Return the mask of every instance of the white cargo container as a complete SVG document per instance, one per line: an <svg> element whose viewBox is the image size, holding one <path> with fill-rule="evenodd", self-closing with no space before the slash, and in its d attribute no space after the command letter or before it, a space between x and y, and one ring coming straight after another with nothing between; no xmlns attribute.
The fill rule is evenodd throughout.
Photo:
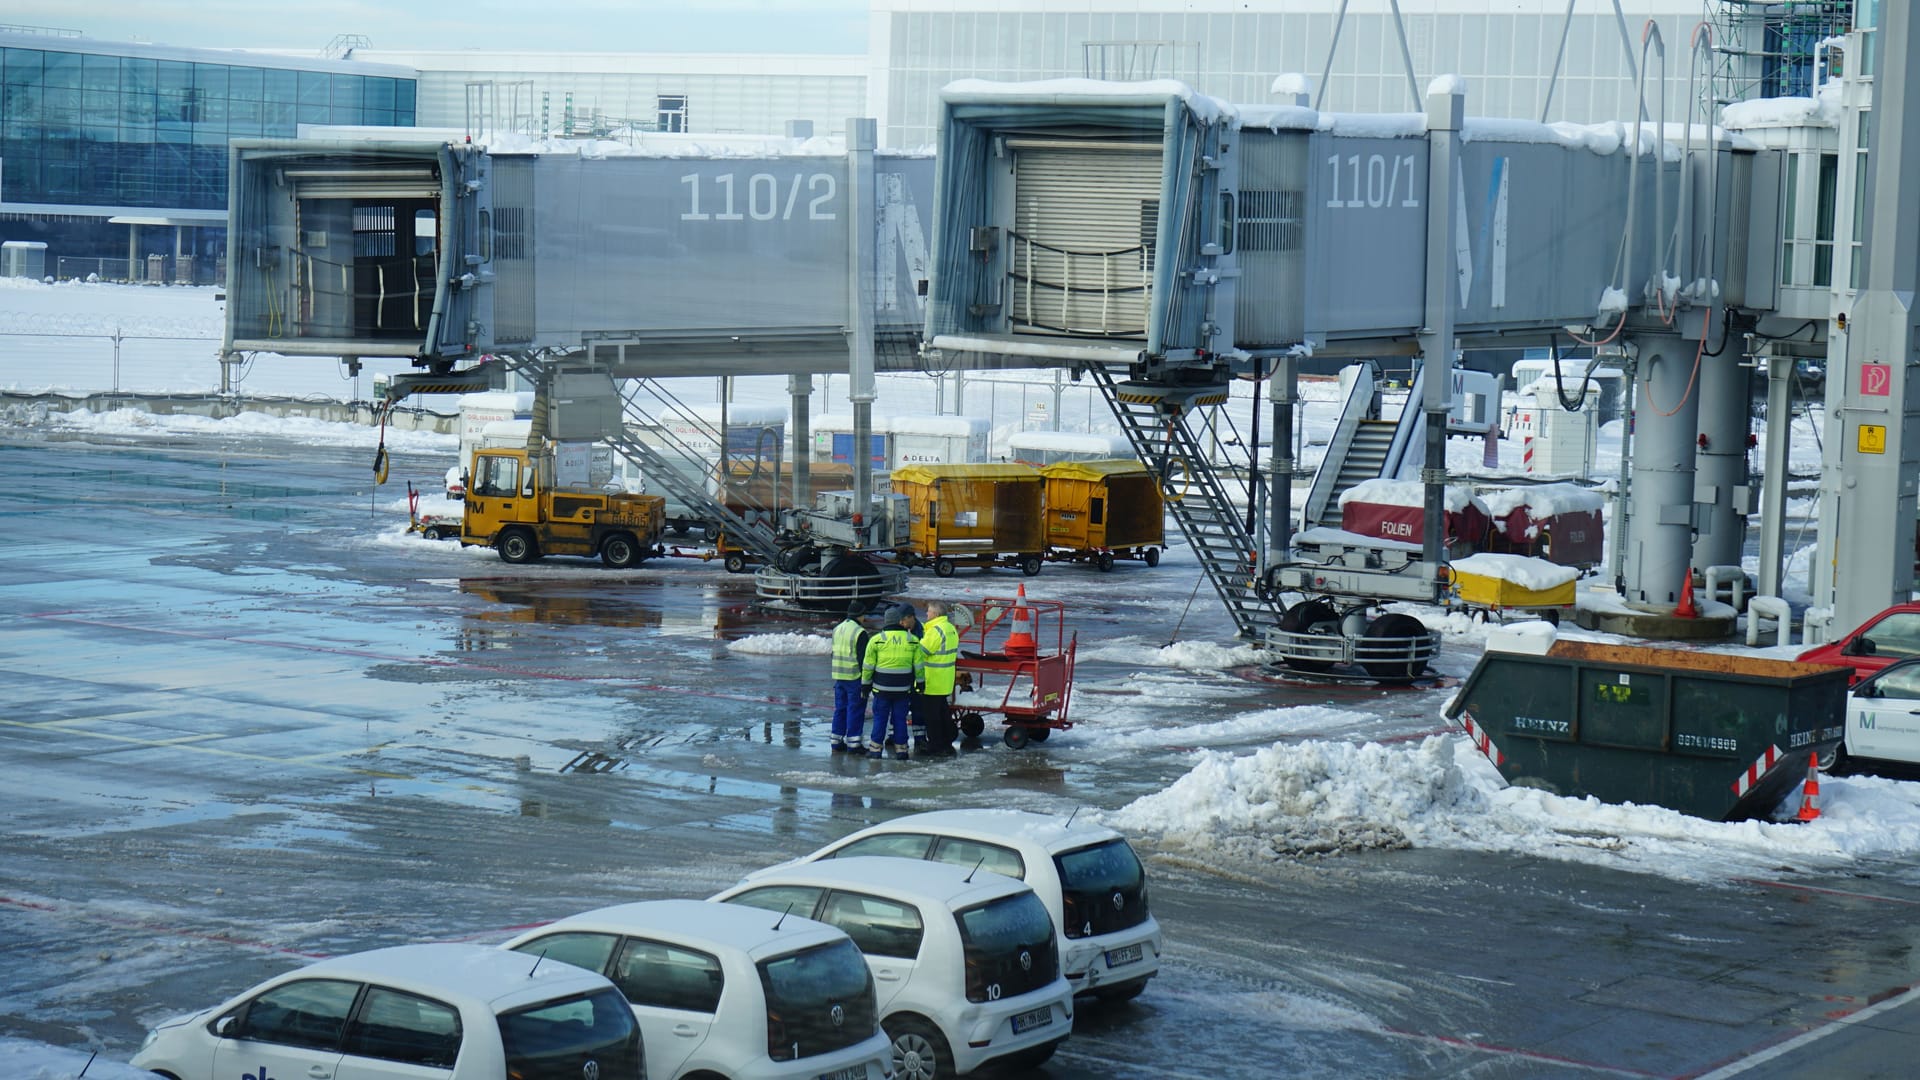
<svg viewBox="0 0 1920 1080"><path fill-rule="evenodd" d="M474 449L480 445L484 430L491 424L503 421L531 421L534 396L533 392L512 392L496 391L463 395L458 399L460 446L459 470L463 473L470 469ZM521 442L525 441L524 429Z"/></svg>
<svg viewBox="0 0 1920 1080"><path fill-rule="evenodd" d="M849 414L824 414L810 419L813 461L850 463L854 460L853 445L853 417ZM872 444L870 454L870 465L874 470L891 471L894 453L890 418L875 416L871 423Z"/></svg>
<svg viewBox="0 0 1920 1080"><path fill-rule="evenodd" d="M888 425L892 440L892 459L889 465L895 469L918 464L967 464L987 462L990 458L991 423L986 418L965 416L935 415L893 416Z"/></svg>

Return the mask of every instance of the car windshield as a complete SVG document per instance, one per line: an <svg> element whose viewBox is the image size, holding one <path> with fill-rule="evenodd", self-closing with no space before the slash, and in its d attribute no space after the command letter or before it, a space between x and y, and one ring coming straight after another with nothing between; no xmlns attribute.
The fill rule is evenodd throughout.
<svg viewBox="0 0 1920 1080"><path fill-rule="evenodd" d="M874 1035L877 1029L876 998L870 971L859 949L849 940L842 940L759 962L758 969L767 1004L769 1051L781 1061L807 1057L854 1045Z"/></svg>
<svg viewBox="0 0 1920 1080"><path fill-rule="evenodd" d="M1900 658L1920 656L1920 614L1902 612L1890 615L1861 633L1860 638L1872 641L1872 655Z"/></svg>
<svg viewBox="0 0 1920 1080"><path fill-rule="evenodd" d="M498 1022L509 1075L524 1080L577 1080L584 1075L598 1075L604 1080L642 1076L640 1040L629 1005L615 990L608 990L560 999L499 1015ZM598 1064L588 1071L589 1062Z"/></svg>

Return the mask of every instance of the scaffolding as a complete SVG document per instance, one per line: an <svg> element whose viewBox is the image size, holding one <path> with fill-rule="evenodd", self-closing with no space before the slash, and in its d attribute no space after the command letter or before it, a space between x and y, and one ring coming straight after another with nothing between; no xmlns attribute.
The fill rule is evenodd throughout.
<svg viewBox="0 0 1920 1080"><path fill-rule="evenodd" d="M1718 105L1756 98L1811 96L1816 82L1816 69L1821 45L1829 39L1845 35L1853 27L1854 0L1707 0L1708 16L1715 33L1715 74L1712 90Z"/></svg>

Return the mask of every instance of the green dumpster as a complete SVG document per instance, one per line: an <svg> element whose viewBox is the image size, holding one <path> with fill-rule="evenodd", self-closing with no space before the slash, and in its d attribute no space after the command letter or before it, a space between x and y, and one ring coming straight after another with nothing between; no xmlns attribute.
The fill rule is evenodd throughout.
<svg viewBox="0 0 1920 1080"><path fill-rule="evenodd" d="M1445 710L1447 718L1458 722L1509 782L1571 796L1592 796L1607 802L1658 805L1703 818L1725 820L1767 816L1807 772L1808 756L1828 754L1842 739L1849 668L1736 655L1559 640L1544 655L1489 650Z"/></svg>

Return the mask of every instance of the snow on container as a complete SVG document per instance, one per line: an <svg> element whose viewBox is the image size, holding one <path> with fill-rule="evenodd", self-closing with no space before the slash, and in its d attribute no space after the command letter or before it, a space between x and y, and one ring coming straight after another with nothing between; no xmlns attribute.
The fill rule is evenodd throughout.
<svg viewBox="0 0 1920 1080"><path fill-rule="evenodd" d="M1016 565L1029 575L1038 573L1046 547L1043 476L1031 467L1011 464L976 464L968 465L914 465L896 470L892 476L893 491L909 500L908 560L932 562L938 576L950 575L958 560L980 565Z"/></svg>
<svg viewBox="0 0 1920 1080"><path fill-rule="evenodd" d="M991 423L984 417L928 415L911 416L894 416L887 426L892 437L893 466L903 467L915 464L958 464L987 462L990 455Z"/></svg>
<svg viewBox="0 0 1920 1080"><path fill-rule="evenodd" d="M1423 542L1425 487L1417 481L1375 479L1360 482L1341 494L1342 530L1368 537L1411 543ZM1486 506L1464 484L1445 487L1442 528L1444 545L1450 554L1467 555L1484 547L1490 521Z"/></svg>
<svg viewBox="0 0 1920 1080"><path fill-rule="evenodd" d="M1575 798L1592 796L1606 802L1657 805L1713 821L1766 817L1806 775L1808 756L1833 751L1844 733L1844 710L1850 668L1727 654L1560 640L1542 654L1488 650L1445 710L1510 783Z"/></svg>
<svg viewBox="0 0 1920 1080"><path fill-rule="evenodd" d="M1489 551L1536 556L1564 566L1589 568L1603 561L1604 525L1602 514L1605 498L1600 492L1574 484L1560 483L1507 489L1483 497L1492 521Z"/></svg>
<svg viewBox="0 0 1920 1080"><path fill-rule="evenodd" d="M1007 442L1007 456L1014 462L1041 468L1062 461L1084 461L1110 459L1132 455L1133 449L1125 436L1043 431L1025 431L1009 435Z"/></svg>
<svg viewBox="0 0 1920 1080"><path fill-rule="evenodd" d="M1570 606L1575 602L1576 569L1555 564L1542 559L1513 554L1480 553L1449 562L1453 591L1460 601L1472 605L1492 608Z"/></svg>
<svg viewBox="0 0 1920 1080"><path fill-rule="evenodd" d="M1058 463L1043 468L1049 558L1093 561L1103 570L1111 570L1115 558L1143 559L1151 567L1159 562L1159 548L1164 547L1164 502L1159 482L1139 460L1128 458Z"/></svg>

